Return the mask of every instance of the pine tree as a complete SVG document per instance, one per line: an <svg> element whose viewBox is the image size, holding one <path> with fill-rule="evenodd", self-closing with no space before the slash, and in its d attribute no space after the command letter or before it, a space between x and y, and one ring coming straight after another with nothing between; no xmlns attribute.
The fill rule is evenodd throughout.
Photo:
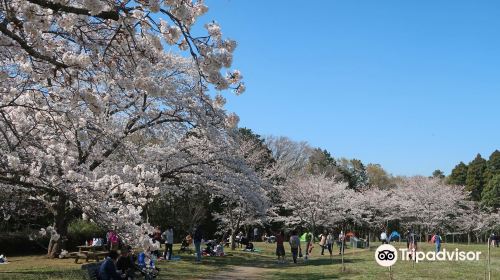
<svg viewBox="0 0 500 280"><path fill-rule="evenodd" d="M434 178L441 179L445 178L444 172L438 169L437 169L432 173L432 177Z"/></svg>
<svg viewBox="0 0 500 280"><path fill-rule="evenodd" d="M468 169L468 167L465 163L461 162L459 164L454 167L451 173L448 178L448 184L459 185L464 186L462 185L466 185L466 181Z"/></svg>
<svg viewBox="0 0 500 280"><path fill-rule="evenodd" d="M497 174L492 177L482 192L481 203L482 205L486 207L499 208L500 206L500 174Z"/></svg>
<svg viewBox="0 0 500 280"><path fill-rule="evenodd" d="M485 181L486 183L495 176L495 175L500 174L500 151L496 150L490 155L488 162L487 163L487 168L485 176Z"/></svg>
<svg viewBox="0 0 500 280"><path fill-rule="evenodd" d="M479 201L481 198L481 194L485 184L485 174L487 165L487 161L482 158L479 153L474 160L469 163L466 181L466 190L471 192L471 196L472 200Z"/></svg>

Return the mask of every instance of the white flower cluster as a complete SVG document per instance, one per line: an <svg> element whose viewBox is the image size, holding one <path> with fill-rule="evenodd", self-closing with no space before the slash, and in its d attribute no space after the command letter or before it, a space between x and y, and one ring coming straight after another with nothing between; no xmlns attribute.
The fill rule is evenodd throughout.
<svg viewBox="0 0 500 280"><path fill-rule="evenodd" d="M174 25L169 25L167 21L163 20L160 20L160 31L163 36L165 40L169 45L173 45L177 43L179 40L181 36L181 30L178 26Z"/></svg>
<svg viewBox="0 0 500 280"><path fill-rule="evenodd" d="M235 158L226 128L236 128L240 118L233 114L227 115L223 108L226 101L220 94L213 98L206 91L210 82L219 90L232 89L239 93L244 91L241 72L235 71L222 75L222 70L231 66L236 42L222 38L221 27L214 22L206 25L208 36L194 37L191 29L197 18L208 11L203 1L175 0L141 0L121 5L113 1L89 0L52 1L68 9L53 10L47 1L12 0L7 2L0 10L0 15L13 11L4 21L5 30L0 33L0 44L10 46L0 49L0 110L3 117L0 123L0 177L19 189L40 194L29 199L51 204L50 197L65 197L65 206L79 208L87 218L107 227L114 224L124 238L132 240L144 231L141 214L144 206L163 189L175 190L178 185L204 186L212 193L229 193L235 198L243 196L256 185L258 180L240 157ZM182 51L188 50L196 54L190 59L174 51L165 52L163 44L177 47ZM39 232L59 240L59 234L49 227ZM200 139L193 137L199 131Z"/></svg>

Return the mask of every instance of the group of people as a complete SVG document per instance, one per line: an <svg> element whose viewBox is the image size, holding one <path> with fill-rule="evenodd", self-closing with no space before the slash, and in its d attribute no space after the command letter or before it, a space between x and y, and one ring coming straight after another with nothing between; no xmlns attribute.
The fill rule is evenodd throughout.
<svg viewBox="0 0 500 280"><path fill-rule="evenodd" d="M156 226L152 234L146 236L154 243L165 243L165 249L162 256L158 247L149 248L137 255L134 254L130 246L126 247L121 243L115 229L110 230L106 236L109 254L100 266L98 270L98 279L103 280L110 280L135 279L136 272L156 274L160 271L154 264L155 260L162 257L166 260L171 260L173 253L174 236L173 227L168 226L166 230L162 232L160 227ZM196 255L196 262L200 262L202 254L201 246L203 235L200 227L197 227L192 234L188 233L182 242L181 246L188 247L192 244L194 244ZM216 249L221 250L218 246Z"/></svg>
<svg viewBox="0 0 500 280"><path fill-rule="evenodd" d="M174 236L173 227L168 225L166 230L162 232L160 227L158 225L150 236L153 242L157 242L165 244L165 249L163 253L163 259L170 260L171 260L173 253ZM152 253L158 258L160 258L160 250L156 250Z"/></svg>
<svg viewBox="0 0 500 280"><path fill-rule="evenodd" d="M136 272L140 271L141 267L141 262L137 259L133 253L131 248L127 247L120 250L120 254L115 250L110 250L108 255L104 261L100 266L98 272L98 279L103 280L119 280L126 279L131 280L136 279ZM145 268L145 264L142 264L143 265ZM138 262L136 265L136 260Z"/></svg>
<svg viewBox="0 0 500 280"><path fill-rule="evenodd" d="M416 252L418 248L417 234L414 232L412 228L409 228L406 232L406 244L408 251L408 256L410 260L412 259L414 252ZM436 253L441 251L442 238L439 234L438 232L435 232L432 237L431 236L430 242L435 244L435 249ZM391 240L390 241L390 237L387 236L387 231L383 230L380 235L380 240L382 244L389 244Z"/></svg>
<svg viewBox="0 0 500 280"><path fill-rule="evenodd" d="M160 227L158 225L151 236L153 242L157 242L165 244L165 249L163 253L163 259L168 260L172 260L173 253L174 235L173 227L168 225L166 230L162 232ZM188 251L191 244L194 244L196 255L196 260L197 262L201 261L202 252L201 247L203 236L202 232L200 227L196 227L193 232L187 232L184 238L181 243L181 251ZM155 250L154 253L160 259L160 254L159 250Z"/></svg>
<svg viewBox="0 0 500 280"><path fill-rule="evenodd" d="M305 256L303 253L301 243L301 237L299 237L297 230L292 230L290 234L288 241L288 245L289 244L293 262L296 263L298 258L304 257L304 260L307 261L313 250L314 246L314 237L312 233L308 231L304 232L305 247ZM319 237L319 243L318 243L321 248L321 255L323 255L326 248L329 252L331 257L333 253L334 236L332 232L324 231ZM285 263L285 248L284 244L286 239L284 231L281 230L275 234L276 248L276 254L278 258L278 263ZM342 230L338 236L337 243L339 247L339 254L342 254L345 246L346 237Z"/></svg>

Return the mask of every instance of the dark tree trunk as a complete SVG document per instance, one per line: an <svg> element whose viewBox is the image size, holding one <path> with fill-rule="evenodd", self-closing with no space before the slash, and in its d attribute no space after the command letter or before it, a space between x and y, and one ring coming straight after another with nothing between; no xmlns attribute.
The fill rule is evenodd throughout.
<svg viewBox="0 0 500 280"><path fill-rule="evenodd" d="M231 250L235 250L236 248L235 232L235 231L233 228L231 231L231 242L230 247L231 245Z"/></svg>
<svg viewBox="0 0 500 280"><path fill-rule="evenodd" d="M50 240L47 253L48 258L56 258L60 254L61 250L66 248L65 242L67 238L68 228L68 216L66 212L66 207L67 199L63 196L59 196L58 200L53 212L54 217L54 221L53 226L59 237L56 241L52 236Z"/></svg>

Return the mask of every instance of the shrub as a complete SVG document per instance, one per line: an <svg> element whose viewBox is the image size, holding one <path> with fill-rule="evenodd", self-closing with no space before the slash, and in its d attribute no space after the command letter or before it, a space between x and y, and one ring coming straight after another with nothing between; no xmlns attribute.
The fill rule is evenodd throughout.
<svg viewBox="0 0 500 280"><path fill-rule="evenodd" d="M68 241L66 245L69 250L75 250L76 246L84 244L84 242L93 238L105 238L106 233L105 229L100 228L99 226L94 223L80 219L78 219L71 222L68 227Z"/></svg>

